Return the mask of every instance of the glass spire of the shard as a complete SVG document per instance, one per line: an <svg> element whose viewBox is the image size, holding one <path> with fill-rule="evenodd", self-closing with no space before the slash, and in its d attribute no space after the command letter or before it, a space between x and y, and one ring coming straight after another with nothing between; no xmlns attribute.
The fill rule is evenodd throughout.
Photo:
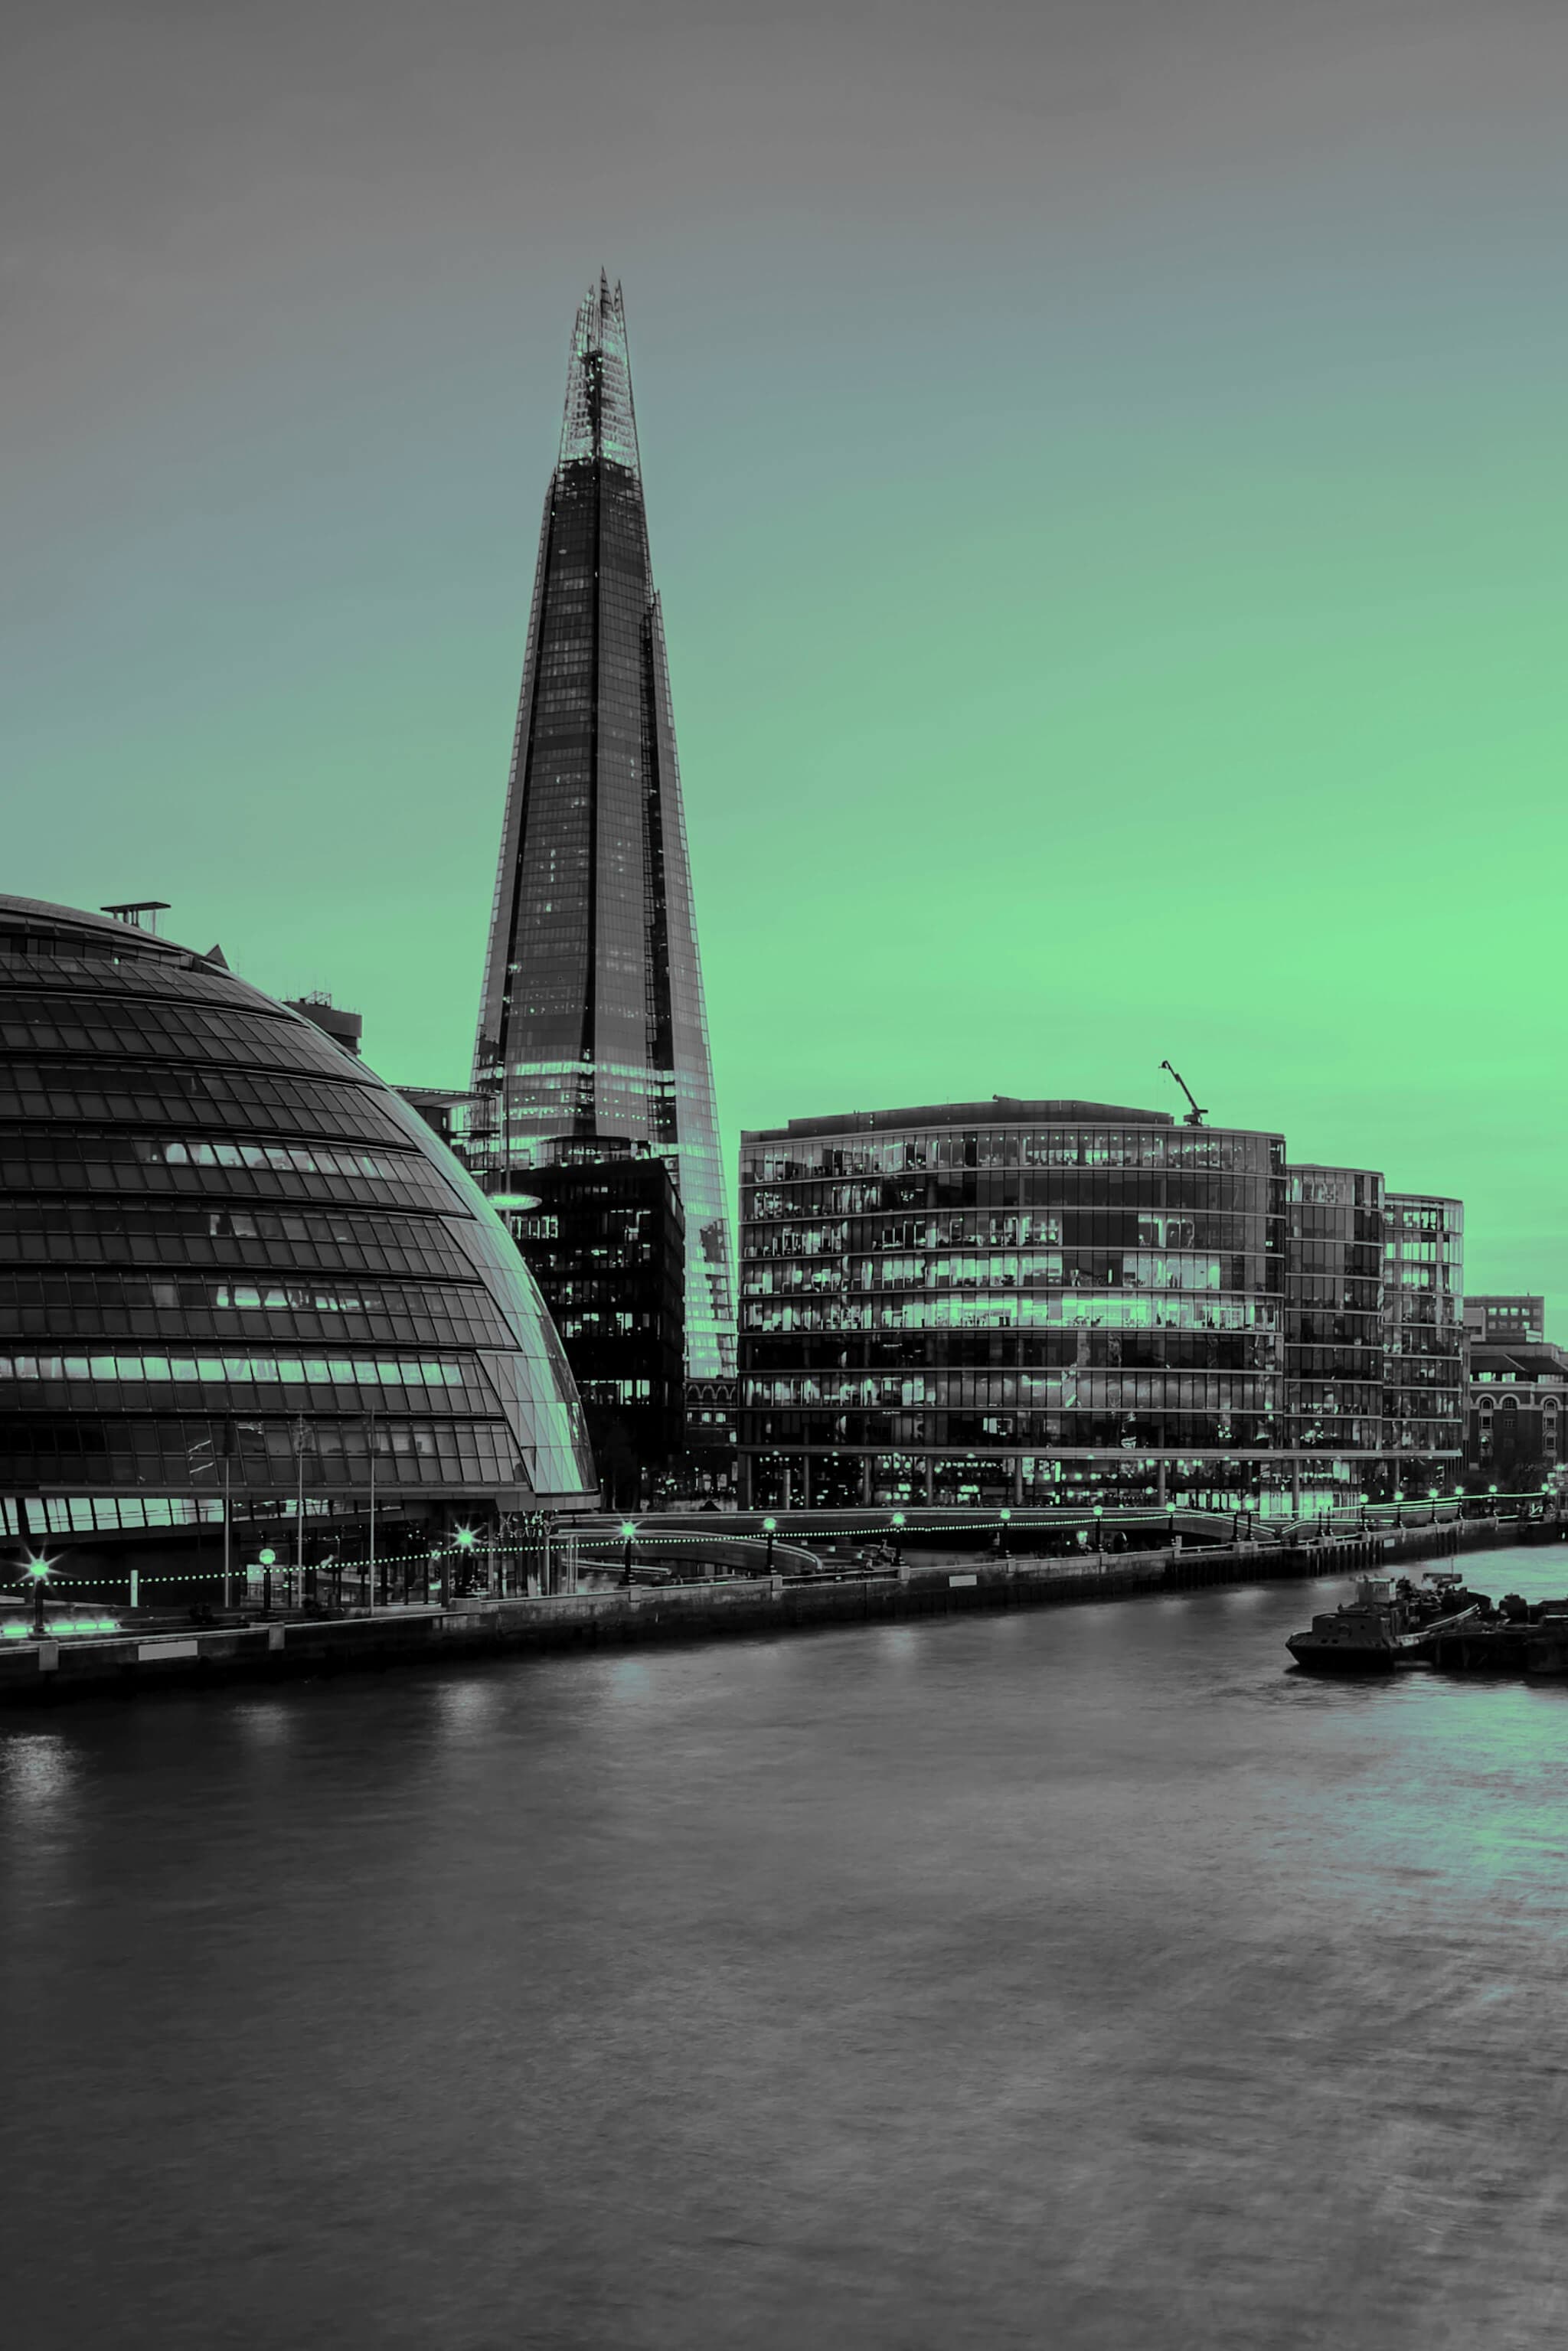
<svg viewBox="0 0 1568 2351"><path fill-rule="evenodd" d="M535 1166L642 1149L673 1162L685 1217L686 1372L690 1378L727 1377L735 1370L732 1258L661 612L652 575L622 294L601 277L579 308L559 455L545 500L476 1054L475 1083L484 1105L475 1138L475 1165L488 1190L504 1194Z"/></svg>

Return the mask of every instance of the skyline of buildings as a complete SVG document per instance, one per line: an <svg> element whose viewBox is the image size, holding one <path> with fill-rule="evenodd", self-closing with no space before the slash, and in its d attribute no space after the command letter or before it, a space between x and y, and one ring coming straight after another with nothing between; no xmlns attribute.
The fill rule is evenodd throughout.
<svg viewBox="0 0 1568 2351"><path fill-rule="evenodd" d="M360 1061L362 1020L319 992L269 1008L319 1030L339 1083L378 1088L455 1151L499 1214L554 1319L547 1355L564 1347L612 1499L633 1507L652 1496L697 1417L708 1456L699 1492L727 1495L737 1443L741 1502L824 1505L1048 1500L1071 1484L1121 1496L1300 1508L1303 1496L1342 1501L1382 1481L1450 1478L1466 1445L1462 1203L1438 1195L1390 1192L1378 1170L1289 1162L1283 1135L1081 1101L1011 1099L807 1117L742 1134L738 1173L743 1249L737 1288L659 597L653 580L622 298L601 270L574 321L559 451L544 501L470 1088L382 1088ZM1483 1337L1541 1336L1540 1299L1479 1301ZM46 908L89 955L98 919ZM332 1105L301 1076L298 1102L320 1122ZM291 1126L274 1086L267 1113L278 1134ZM292 1312L294 1288L256 1290ZM183 968L223 962L169 948Z"/></svg>

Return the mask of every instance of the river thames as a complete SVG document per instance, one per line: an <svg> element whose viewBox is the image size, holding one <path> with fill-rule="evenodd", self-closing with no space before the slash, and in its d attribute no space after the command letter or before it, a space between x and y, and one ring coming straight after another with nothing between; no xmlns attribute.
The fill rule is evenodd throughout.
<svg viewBox="0 0 1568 2351"><path fill-rule="evenodd" d="M5 1924L6 2336L22 2351L128 2346L418 2346L420 2351L956 2351L1558 2345L1567 2326L1564 2056L1568 2042L1568 1685L1313 1682L1285 1669L1284 1635L1346 1589L1322 1583L138 1702L15 1718L0 1733ZM1466 1561L1480 1589L1568 1589L1560 1547Z"/></svg>

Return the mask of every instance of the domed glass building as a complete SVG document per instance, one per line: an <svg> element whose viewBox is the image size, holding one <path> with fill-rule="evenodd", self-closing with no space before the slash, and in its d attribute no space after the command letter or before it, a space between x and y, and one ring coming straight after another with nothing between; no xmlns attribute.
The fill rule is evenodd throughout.
<svg viewBox="0 0 1568 2351"><path fill-rule="evenodd" d="M0 1492L10 1535L195 1524L216 1516L227 1491L238 1514L291 1513L301 1486L314 1518L362 1519L374 1472L379 1511L427 1524L485 1511L592 1508L598 1495L574 1382L538 1294L501 1222L464 1169L406 1102L315 1027L206 957L118 921L14 897L0 897Z"/></svg>

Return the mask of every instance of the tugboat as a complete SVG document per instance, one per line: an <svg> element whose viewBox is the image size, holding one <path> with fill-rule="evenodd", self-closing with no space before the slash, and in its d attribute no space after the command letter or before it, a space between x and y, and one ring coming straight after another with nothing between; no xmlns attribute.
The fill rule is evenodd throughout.
<svg viewBox="0 0 1568 2351"><path fill-rule="evenodd" d="M1433 1571L1418 1587L1406 1578L1364 1578L1357 1583L1353 1598L1332 1614L1314 1616L1310 1630L1291 1635L1285 1646L1303 1670L1337 1674L1386 1672L1427 1660L1432 1638L1479 1617L1490 1605L1482 1596L1468 1592L1455 1571Z"/></svg>

